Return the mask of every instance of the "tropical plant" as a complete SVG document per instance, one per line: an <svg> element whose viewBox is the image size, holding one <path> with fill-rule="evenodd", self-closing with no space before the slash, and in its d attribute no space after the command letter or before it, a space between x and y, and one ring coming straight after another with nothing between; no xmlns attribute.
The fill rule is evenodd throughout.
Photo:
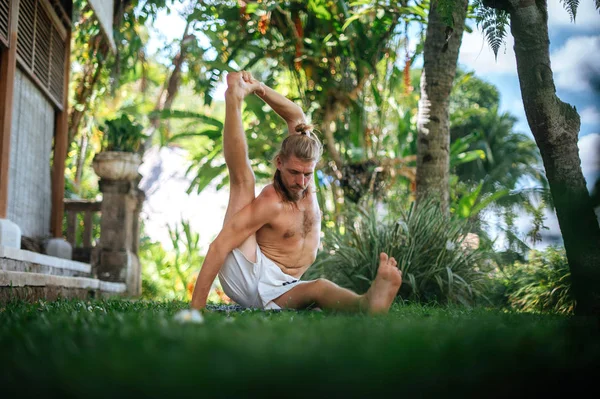
<svg viewBox="0 0 600 399"><path fill-rule="evenodd" d="M481 113L478 119L478 126L471 131L477 138L468 149L481 151L484 156L474 159L474 162L458 166L455 171L462 180L476 182L482 181L485 186L485 191L489 191L494 187L500 186L511 190L516 188L518 182L522 182L527 179L534 182L539 188L544 188L547 184L543 171L538 149L533 140L523 134L514 132L513 127L516 122L516 118L508 113L499 114L496 106Z"/></svg>
<svg viewBox="0 0 600 399"><path fill-rule="evenodd" d="M118 50L114 55L111 50L105 33L94 13L88 0L75 0L73 6L74 34L72 52L73 66L71 76L71 83L69 119L69 144L76 138L87 114L94 110L121 85L138 77L138 72L145 67L139 68L140 64L144 64L147 35L144 24L153 20L160 11L180 0L115 0L114 4L113 33ZM141 88L144 92L146 86L142 83Z"/></svg>
<svg viewBox="0 0 600 399"><path fill-rule="evenodd" d="M102 144L103 151L137 152L146 136L143 132L143 126L131 121L131 120L126 114L122 114L120 117L107 120L100 129L103 133Z"/></svg>
<svg viewBox="0 0 600 399"><path fill-rule="evenodd" d="M209 78L202 78L207 73L199 73L197 88L205 94L205 99L211 100L210 94L222 72L234 68L253 69L257 77L303 103L303 110L321 127L326 151L323 171L336 182L331 192L337 197L333 204L341 203L340 186L351 200L361 197L372 187L379 188L381 182L385 182L388 169L398 169L395 175L414 174L414 165L407 169L405 160L388 158L387 147L381 144L394 135L393 122L385 118L390 93L404 93L409 91L399 89L414 57L407 57L405 71L395 65L396 55L403 42L403 29L409 21L423 22L426 14L420 3L407 8L405 1L397 4L382 4L365 1L352 2L315 0L308 2L293 1L286 3L267 1L259 3L234 3L218 2L219 18L208 20L202 29L216 47L222 50L214 61L206 60ZM268 126L261 118L261 128ZM372 184L372 176L375 176L376 184ZM374 113L366 109L380 110Z"/></svg>
<svg viewBox="0 0 600 399"><path fill-rule="evenodd" d="M571 288L571 275L564 248L549 247L542 251L531 251L526 262L517 262L499 272L498 277L500 283L501 299L504 304L516 310L531 312L553 312L567 314L573 313L575 302Z"/></svg>
<svg viewBox="0 0 600 399"><path fill-rule="evenodd" d="M161 243L150 241L148 237L142 239L139 253L142 266L142 296L149 299L190 300L193 289L195 278L203 261L203 256L200 255L199 240L199 234L192 231L189 222L182 220L179 224L173 227L168 227L172 250L165 249Z"/></svg>
<svg viewBox="0 0 600 399"><path fill-rule="evenodd" d="M433 203L424 203L418 207L412 206L407 213L402 213L399 218L388 217L384 218L373 209L350 209L342 228L335 228L325 231L323 247L314 266L307 274L307 278L326 277L339 284L360 293L366 292L377 274L379 253L384 252L395 257L402 272L404 281L399 293L400 298L423 302L455 303L470 304L475 300L484 277L482 270L487 267L483 252L469 247L465 240L469 231L466 221L448 216Z"/></svg>

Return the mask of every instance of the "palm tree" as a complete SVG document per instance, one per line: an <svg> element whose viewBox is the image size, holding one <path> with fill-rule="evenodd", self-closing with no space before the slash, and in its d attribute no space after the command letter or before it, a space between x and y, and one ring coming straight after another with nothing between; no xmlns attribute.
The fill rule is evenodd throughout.
<svg viewBox="0 0 600 399"><path fill-rule="evenodd" d="M449 122L449 98L455 76L459 49L461 44L468 4L468 0L454 0L454 8L448 13L446 9L447 5L438 0L431 0L428 19L427 34L424 45L424 63L421 80L421 94L417 124L419 133L417 144L418 151L417 160L417 203L434 198L439 201L442 209L447 210L449 205L449 149L450 145Z"/></svg>
<svg viewBox="0 0 600 399"><path fill-rule="evenodd" d="M517 121L516 117L506 112L499 113L497 105L490 109L479 109L476 127L470 132L476 136L469 150L480 150L484 156L476 159L472 162L458 165L455 172L462 181L468 181L477 183L483 181L484 185L483 191L491 191L499 186L513 190L521 179L530 178L541 185L545 186L545 178L541 169L541 158L537 147L534 141L524 134L514 132L514 126ZM464 135L466 129L459 124L454 124L451 129L452 136Z"/></svg>

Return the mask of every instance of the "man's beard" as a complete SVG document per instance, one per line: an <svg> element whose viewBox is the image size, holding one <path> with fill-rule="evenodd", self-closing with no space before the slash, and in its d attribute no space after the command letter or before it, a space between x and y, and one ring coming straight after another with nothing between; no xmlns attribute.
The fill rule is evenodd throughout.
<svg viewBox="0 0 600 399"><path fill-rule="evenodd" d="M300 188L288 189L289 193L290 193L290 197L294 198L295 201L298 201L304 197L306 193L306 189L302 189L300 186Z"/></svg>
<svg viewBox="0 0 600 399"><path fill-rule="evenodd" d="M290 190L284 183L281 176L281 171L277 170L274 175L273 184L275 189L285 201L290 202L296 202L306 197L309 188L298 190Z"/></svg>

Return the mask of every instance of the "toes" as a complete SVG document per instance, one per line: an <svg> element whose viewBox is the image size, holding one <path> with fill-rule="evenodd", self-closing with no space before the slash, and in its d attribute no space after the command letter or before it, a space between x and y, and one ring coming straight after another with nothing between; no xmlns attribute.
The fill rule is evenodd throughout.
<svg viewBox="0 0 600 399"><path fill-rule="evenodd" d="M381 254L380 252L380 261L383 265L384 264L388 261L388 255L386 253L382 252Z"/></svg>
<svg viewBox="0 0 600 399"><path fill-rule="evenodd" d="M394 257L390 257L389 260L390 266L391 264L394 268L395 267L397 266L397 262Z"/></svg>

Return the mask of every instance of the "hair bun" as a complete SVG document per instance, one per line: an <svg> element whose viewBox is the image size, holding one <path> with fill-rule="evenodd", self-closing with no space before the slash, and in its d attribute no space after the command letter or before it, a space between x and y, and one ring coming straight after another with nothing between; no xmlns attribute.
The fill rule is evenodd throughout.
<svg viewBox="0 0 600 399"><path fill-rule="evenodd" d="M307 135L308 136L310 132L313 128L313 126L308 124L302 123L300 123L296 126L295 131L303 135Z"/></svg>

